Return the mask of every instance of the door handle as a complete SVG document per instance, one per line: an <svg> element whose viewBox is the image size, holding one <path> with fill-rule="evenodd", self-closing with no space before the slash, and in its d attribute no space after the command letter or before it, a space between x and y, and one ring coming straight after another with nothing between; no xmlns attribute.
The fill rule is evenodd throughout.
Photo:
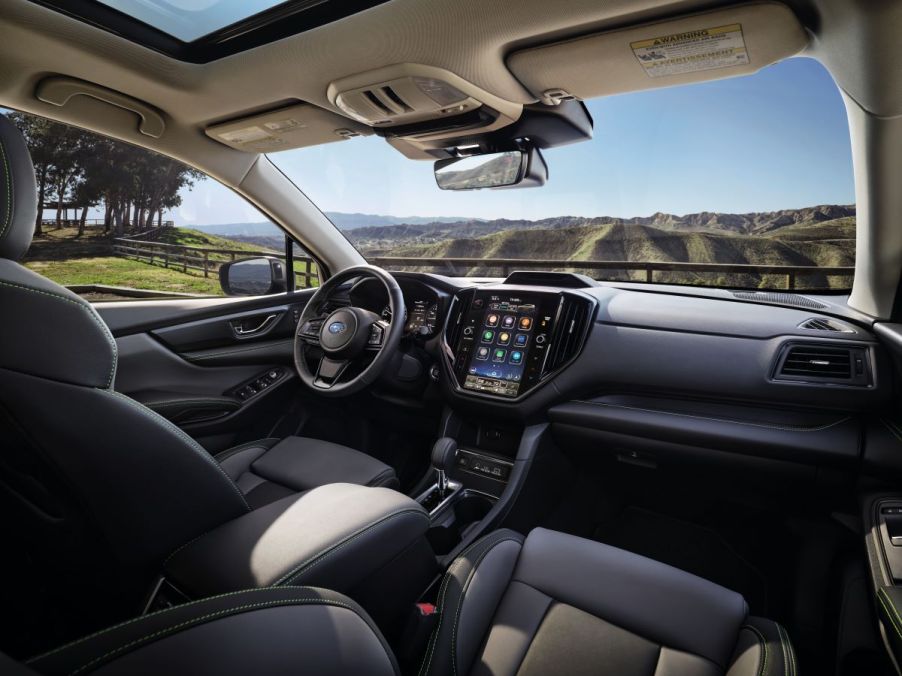
<svg viewBox="0 0 902 676"><path fill-rule="evenodd" d="M255 326L246 326L243 320L232 321L231 326L237 337L242 338L246 338L266 333L274 324L279 315L277 314L269 314Z"/></svg>

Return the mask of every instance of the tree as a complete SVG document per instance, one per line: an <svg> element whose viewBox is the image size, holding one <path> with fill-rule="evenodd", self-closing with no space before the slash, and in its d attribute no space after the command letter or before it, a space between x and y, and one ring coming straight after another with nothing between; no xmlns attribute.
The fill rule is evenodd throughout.
<svg viewBox="0 0 902 676"><path fill-rule="evenodd" d="M68 220L68 210L75 206L78 223L78 237L84 234L89 209L103 206L104 234L123 235L130 231L149 229L155 220L162 225L163 210L175 208L181 203L180 192L204 178L204 174L177 161L138 147L55 122L22 113L12 112L7 115L24 133L34 162L40 208L35 225L35 235L42 235L43 208L51 204L55 205L57 227L62 227L64 215Z"/></svg>

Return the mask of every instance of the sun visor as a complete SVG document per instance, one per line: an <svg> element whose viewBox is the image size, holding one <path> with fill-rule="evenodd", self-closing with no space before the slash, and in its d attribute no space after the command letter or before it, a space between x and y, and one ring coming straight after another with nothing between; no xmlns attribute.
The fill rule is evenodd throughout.
<svg viewBox="0 0 902 676"><path fill-rule="evenodd" d="M768 65L798 53L808 45L808 35L791 10L782 4L768 3L747 4L578 38L514 52L508 58L507 63L512 73L539 99L550 105L571 98L586 99L645 89L693 83L753 73Z"/></svg>
<svg viewBox="0 0 902 676"><path fill-rule="evenodd" d="M257 153L271 153L296 148L325 144L373 133L370 128L339 115L310 104L299 104L208 127L204 132L211 138L223 144L241 151Z"/></svg>

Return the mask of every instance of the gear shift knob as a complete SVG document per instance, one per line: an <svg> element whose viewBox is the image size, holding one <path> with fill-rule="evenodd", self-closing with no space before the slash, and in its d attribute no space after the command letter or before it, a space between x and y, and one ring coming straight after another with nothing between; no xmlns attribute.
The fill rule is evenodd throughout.
<svg viewBox="0 0 902 676"><path fill-rule="evenodd" d="M452 465L455 454L457 450L457 443L452 437L442 437L437 440L434 445L432 451L431 461L433 468L439 471L447 471Z"/></svg>
<svg viewBox="0 0 902 676"><path fill-rule="evenodd" d="M447 437L442 437L437 440L433 447L431 461L433 467L436 471L437 486L440 497L444 497L448 489L448 482L447 471L452 465L457 449L457 443L453 438Z"/></svg>

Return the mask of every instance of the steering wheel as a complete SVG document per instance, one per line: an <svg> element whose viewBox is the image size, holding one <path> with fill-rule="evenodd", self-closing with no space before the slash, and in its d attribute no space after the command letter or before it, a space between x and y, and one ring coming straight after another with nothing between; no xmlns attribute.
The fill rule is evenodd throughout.
<svg viewBox="0 0 902 676"><path fill-rule="evenodd" d="M387 271L374 266L364 265L346 269L328 279L311 298L300 317L294 343L294 360L297 371L304 384L323 396L345 396L361 390L376 381L388 364L399 345L404 329L405 306L402 292L397 282ZM393 322L384 321L378 314L362 308L347 305L324 315L321 308L342 284L351 279L371 277L381 282L387 292ZM321 348L322 354L314 371L310 369L307 358L308 351L315 347ZM358 370L357 374L343 380L344 373Z"/></svg>

